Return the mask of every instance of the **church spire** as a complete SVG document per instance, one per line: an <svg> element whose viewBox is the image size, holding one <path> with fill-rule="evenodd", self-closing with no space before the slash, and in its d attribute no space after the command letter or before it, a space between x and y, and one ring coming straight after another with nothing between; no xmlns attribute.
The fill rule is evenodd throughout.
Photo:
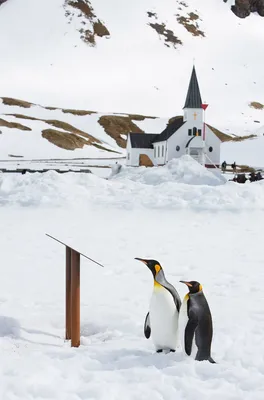
<svg viewBox="0 0 264 400"><path fill-rule="evenodd" d="M185 104L183 108L202 108L202 101L197 78L196 73L195 66L193 66L193 68L186 99Z"/></svg>

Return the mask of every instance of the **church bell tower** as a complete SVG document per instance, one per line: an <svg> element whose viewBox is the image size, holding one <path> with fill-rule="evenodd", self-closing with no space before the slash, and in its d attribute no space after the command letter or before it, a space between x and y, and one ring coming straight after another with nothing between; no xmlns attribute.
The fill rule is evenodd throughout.
<svg viewBox="0 0 264 400"><path fill-rule="evenodd" d="M196 72L194 65L193 68L190 80L187 94L185 104L183 108L184 114L183 120L188 122L188 126L192 126L194 130L197 129L197 136L199 131L199 137L201 131L203 127L203 114L202 101L199 87Z"/></svg>

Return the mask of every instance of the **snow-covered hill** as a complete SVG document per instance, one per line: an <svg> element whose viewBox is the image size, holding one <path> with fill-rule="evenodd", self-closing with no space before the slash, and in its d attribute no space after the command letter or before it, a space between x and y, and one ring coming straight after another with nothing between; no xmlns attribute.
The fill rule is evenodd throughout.
<svg viewBox="0 0 264 400"><path fill-rule="evenodd" d="M0 95L24 99L34 103L66 108L97 110L103 113L113 112L152 115L166 118L181 113L193 62L195 62L203 100L209 103L207 114L208 122L227 133L247 134L253 132L264 124L264 111L248 107L251 101L263 103L263 71L262 64L264 49L262 44L264 19L255 13L244 19L237 18L230 9L230 4L220 0L157 0L133 1L113 0L109 2L102 0L75 0L71 1L57 0L12 0L3 4L0 9L0 37L5 39L0 41ZM91 5L93 17L73 7L73 3ZM94 36L94 43L85 43L81 37L86 31L95 32L100 32ZM93 25L100 22L106 27L110 35L100 36L102 31Z"/></svg>
<svg viewBox="0 0 264 400"><path fill-rule="evenodd" d="M125 152L127 133L131 131L138 132L149 132L160 133L166 126L168 119L147 116L127 114L99 113L95 111L70 109L64 109L39 105L11 98L0 98L0 159L6 159L11 156L18 156L26 158L51 158L68 157L72 158L81 157L106 157L123 156Z"/></svg>

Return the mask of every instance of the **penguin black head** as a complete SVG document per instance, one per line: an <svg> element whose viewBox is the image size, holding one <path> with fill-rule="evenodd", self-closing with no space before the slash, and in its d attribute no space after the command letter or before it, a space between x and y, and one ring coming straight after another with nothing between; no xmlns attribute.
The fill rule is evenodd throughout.
<svg viewBox="0 0 264 400"><path fill-rule="evenodd" d="M162 268L159 262L155 260L150 259L146 259L136 258L135 259L140 261L144 263L149 268L153 275L153 276L155 280L156 275L162 270Z"/></svg>
<svg viewBox="0 0 264 400"><path fill-rule="evenodd" d="M195 281L180 281L180 282L185 284L187 285L189 289L189 293L192 294L198 293L198 292L202 291L202 286L199 282Z"/></svg>

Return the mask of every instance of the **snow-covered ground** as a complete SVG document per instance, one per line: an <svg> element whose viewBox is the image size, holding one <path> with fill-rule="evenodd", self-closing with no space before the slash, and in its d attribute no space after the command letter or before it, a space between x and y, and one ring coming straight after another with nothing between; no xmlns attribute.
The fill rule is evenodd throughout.
<svg viewBox="0 0 264 400"><path fill-rule="evenodd" d="M264 182L241 185L230 182L225 184L198 165L196 170L192 160L185 159L178 167L182 174L177 174L173 165L146 173L144 168L134 171L124 168L121 174L107 181L90 174L69 174L61 175L56 173L16 175L0 174L1 265L0 298L0 398L4 400L91 400L142 400L192 400L196 398L224 400L262 400L264 393L264 346L263 342L264 316L262 282L264 278L263 264L264 260L261 242L263 236ZM152 342L144 339L143 326L153 285L151 273L144 265L135 261L134 257L155 258L163 265L167 279L174 284L182 298L186 292L185 286L179 283L180 278L201 281L212 312L214 328L212 355L217 365L185 358L180 347L175 354L155 354ZM101 268L83 258L81 262L81 346L77 349L70 348L70 344L64 341L64 264L65 250L61 245L48 238L44 233L49 233L73 245L105 266ZM200 184L193 185L195 177L200 177Z"/></svg>

